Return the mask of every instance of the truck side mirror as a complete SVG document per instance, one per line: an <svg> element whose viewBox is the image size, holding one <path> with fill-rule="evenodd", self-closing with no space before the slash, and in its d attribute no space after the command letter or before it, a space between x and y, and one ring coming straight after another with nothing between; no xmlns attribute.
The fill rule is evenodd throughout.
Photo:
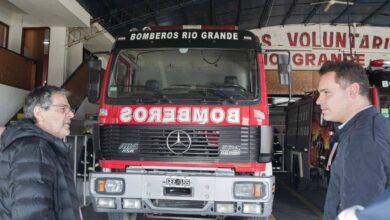
<svg viewBox="0 0 390 220"><path fill-rule="evenodd" d="M259 139L261 140L260 147L260 151L259 162L270 162L272 161L273 149L273 143L274 138L273 129L271 126L267 126L263 125L262 127L261 125L260 134L261 138Z"/></svg>
<svg viewBox="0 0 390 220"><path fill-rule="evenodd" d="M101 60L93 59L92 59L88 61L88 72L89 76L88 89L88 101L92 103L96 103L99 101L100 89L101 69Z"/></svg>
<svg viewBox="0 0 390 220"><path fill-rule="evenodd" d="M278 54L278 68L279 80L281 85L289 85L291 69L290 61L289 63L290 55L288 54Z"/></svg>

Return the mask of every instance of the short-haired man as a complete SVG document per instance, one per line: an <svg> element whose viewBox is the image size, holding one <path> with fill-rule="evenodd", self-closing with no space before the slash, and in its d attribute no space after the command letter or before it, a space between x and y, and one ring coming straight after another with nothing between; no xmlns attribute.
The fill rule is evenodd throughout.
<svg viewBox="0 0 390 220"><path fill-rule="evenodd" d="M68 93L63 89L52 86L43 86L35 89L26 96L24 107L25 119L17 121L14 125L7 126L1 137L0 158L0 219L5 220L11 219L24 220L30 219L37 220L81 220L81 215L71 168L68 158L69 147L61 140L70 133L70 121L74 116L67 99Z"/></svg>
<svg viewBox="0 0 390 220"><path fill-rule="evenodd" d="M331 175L326 198L324 212L324 219L335 219L338 213L344 209L356 205L360 205L364 206L368 204L390 186L390 122L386 119L370 104L369 85L368 80L363 68L358 64L348 61L328 61L320 69L320 77L318 89L320 95L316 102L321 108L325 120L341 123L336 131L337 133L339 145L337 154L331 168Z"/></svg>

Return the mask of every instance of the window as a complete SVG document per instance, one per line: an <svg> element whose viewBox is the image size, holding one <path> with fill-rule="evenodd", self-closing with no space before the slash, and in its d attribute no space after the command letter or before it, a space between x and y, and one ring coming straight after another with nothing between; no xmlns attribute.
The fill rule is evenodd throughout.
<svg viewBox="0 0 390 220"><path fill-rule="evenodd" d="M162 97L172 103L184 102L189 103L197 103L201 102L216 103L230 101L232 104L235 100L240 101L251 101L258 97L257 61L257 57L253 50L243 49L201 48L147 48L143 49L122 49L114 61L114 68L112 68L108 89L108 97L126 102L129 101L132 103L144 100L157 100Z"/></svg>
<svg viewBox="0 0 390 220"><path fill-rule="evenodd" d="M0 23L0 47L2 47L7 48L8 40L8 32L9 26L1 22Z"/></svg>

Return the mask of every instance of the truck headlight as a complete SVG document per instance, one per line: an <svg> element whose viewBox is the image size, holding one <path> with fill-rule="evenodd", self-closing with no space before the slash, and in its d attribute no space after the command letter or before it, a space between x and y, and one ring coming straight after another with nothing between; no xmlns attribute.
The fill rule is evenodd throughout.
<svg viewBox="0 0 390 220"><path fill-rule="evenodd" d="M262 210L262 208L260 204L250 203L243 203L243 213L248 214L261 214Z"/></svg>
<svg viewBox="0 0 390 220"><path fill-rule="evenodd" d="M233 203L229 203L217 202L216 205L216 212L219 213L234 213L235 211L235 204Z"/></svg>
<svg viewBox="0 0 390 220"><path fill-rule="evenodd" d="M95 180L96 192L100 193L111 194L123 194L124 190L124 180L119 178L114 178L116 179L110 178L99 178Z"/></svg>
<svg viewBox="0 0 390 220"><path fill-rule="evenodd" d="M253 199L260 199L265 198L267 194L266 192L267 186L265 183L259 182L238 182L234 183L234 195L236 198Z"/></svg>
<svg viewBox="0 0 390 220"><path fill-rule="evenodd" d="M115 198L106 198L100 197L102 198L97 198L96 206L99 208L106 208L115 209L116 207Z"/></svg>
<svg viewBox="0 0 390 220"><path fill-rule="evenodd" d="M122 205L123 209L140 209L141 207L141 200L137 199L124 198L122 201Z"/></svg>

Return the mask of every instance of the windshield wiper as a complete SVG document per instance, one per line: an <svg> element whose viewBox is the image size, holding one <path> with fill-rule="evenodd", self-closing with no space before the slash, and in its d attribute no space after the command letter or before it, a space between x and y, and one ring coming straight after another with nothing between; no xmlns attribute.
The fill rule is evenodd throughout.
<svg viewBox="0 0 390 220"><path fill-rule="evenodd" d="M202 92L204 97L203 98L202 102L206 102L210 101L208 99L207 101L208 93L210 93L213 95L223 99L224 102L228 101L227 102L237 105L237 100L232 96L230 96L225 93L219 89L214 87L206 86L202 85L190 84L173 84L175 85L171 85L170 88L187 88L191 90L198 90Z"/></svg>
<svg viewBox="0 0 390 220"><path fill-rule="evenodd" d="M166 103L172 103L172 100L170 99L164 94L159 90L147 90L144 92L152 92L155 97L157 98L159 103L163 102Z"/></svg>
<svg viewBox="0 0 390 220"><path fill-rule="evenodd" d="M238 89L242 92L244 93L248 93L248 92L245 88L240 85L236 84L225 84L219 87L226 88L231 88Z"/></svg>
<svg viewBox="0 0 390 220"><path fill-rule="evenodd" d="M172 85L171 85L167 88L182 88L195 89L200 87L198 85L190 84L174 84Z"/></svg>
<svg viewBox="0 0 390 220"><path fill-rule="evenodd" d="M240 85L234 84L223 84L225 85L218 86L219 90L222 90L232 88L236 91L238 90L239 91L238 94L243 97L248 98L250 98L252 94L246 89Z"/></svg>
<svg viewBox="0 0 390 220"><path fill-rule="evenodd" d="M212 87L202 87L202 91L204 92L204 96L205 98L209 95L206 93L210 92L214 95L218 97L223 99L224 102L226 102L226 101L235 105L237 105L237 100L232 96L227 95L227 94L220 90L216 88Z"/></svg>

